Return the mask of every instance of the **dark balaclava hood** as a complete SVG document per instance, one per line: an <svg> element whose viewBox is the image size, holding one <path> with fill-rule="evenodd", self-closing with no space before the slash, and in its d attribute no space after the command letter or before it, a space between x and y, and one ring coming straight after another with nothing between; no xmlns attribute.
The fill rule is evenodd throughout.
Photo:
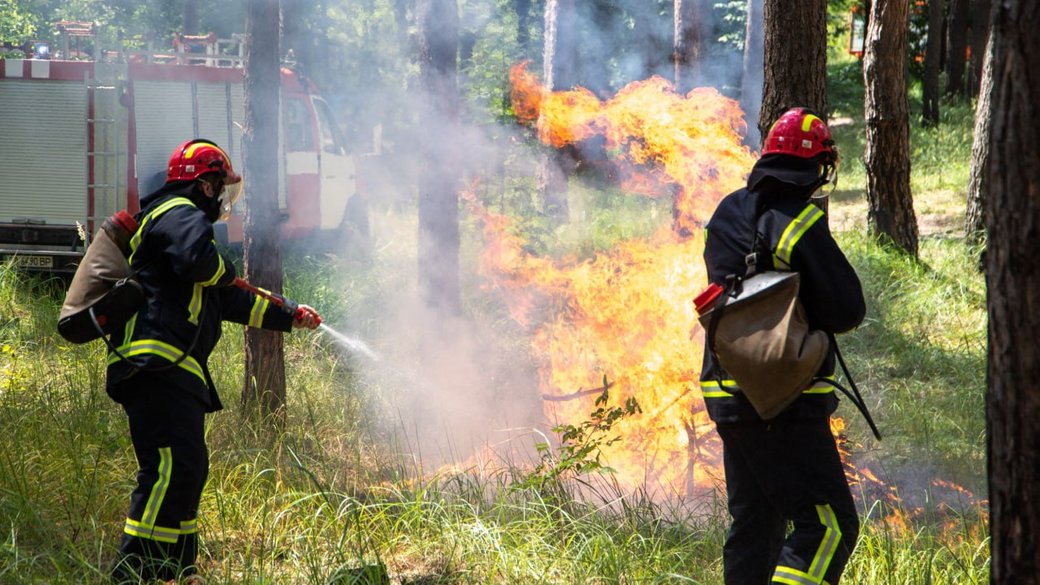
<svg viewBox="0 0 1040 585"><path fill-rule="evenodd" d="M821 174L821 165L815 159L809 159L783 154L765 154L757 161L748 177L747 188L751 191L766 191L781 190L786 192L797 191L803 192L806 197L810 196L821 186L827 182L826 177Z"/></svg>

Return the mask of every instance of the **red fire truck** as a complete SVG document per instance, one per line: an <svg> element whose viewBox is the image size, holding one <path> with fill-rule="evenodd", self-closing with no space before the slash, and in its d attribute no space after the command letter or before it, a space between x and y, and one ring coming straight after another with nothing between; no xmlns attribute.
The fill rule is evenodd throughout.
<svg viewBox="0 0 1040 585"><path fill-rule="evenodd" d="M122 52L93 60L0 59L0 209L0 259L31 270L71 273L99 222L122 208L137 212L139 198L162 184L169 153L188 137L212 139L227 150L237 170L242 168L241 136L244 122L244 78L241 54L229 54L213 36L177 38L176 51L165 54ZM282 68L279 153L279 204L283 214L282 233L284 240L338 242L340 236L367 230L367 210L357 193L355 165L329 107L309 80L288 68ZM227 224L218 224L218 237L234 243L242 240L243 206L249 204L247 191Z"/></svg>

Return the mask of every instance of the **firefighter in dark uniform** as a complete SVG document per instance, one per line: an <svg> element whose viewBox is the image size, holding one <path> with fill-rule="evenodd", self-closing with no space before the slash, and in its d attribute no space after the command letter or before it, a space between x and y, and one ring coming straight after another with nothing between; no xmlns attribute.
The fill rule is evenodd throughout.
<svg viewBox="0 0 1040 585"><path fill-rule="evenodd" d="M733 520L723 549L725 585L804 585L837 584L856 542L860 524L828 421L839 403L832 386L820 381L805 390L786 410L770 421L763 421L727 374L706 350L700 382L706 406L722 440L729 511ZM757 230L762 253L757 254L759 270L798 271L801 279L800 297L811 328L837 334L853 329L864 319L865 303L859 278L831 235L823 211L811 201L821 187L833 179L838 156L825 122L808 110L795 107L776 121L765 139L762 155L750 173L746 186L723 199L707 225L704 256L709 281L725 286L729 275L744 275ZM817 376L833 379L836 358L832 346Z"/></svg>
<svg viewBox="0 0 1040 585"><path fill-rule="evenodd" d="M222 408L206 363L220 336L222 320L287 332L293 327L316 328L319 317L309 306L294 314L232 284L235 274L233 265L222 257L215 246L213 223L227 215L242 183L225 152L209 140L191 140L177 147L170 158L164 186L142 199L138 230L131 240L130 263L144 291L145 305L113 338L119 353L108 353L107 392L127 413L131 436L139 468L112 577L115 583L178 579L201 584L195 568L197 552L197 511L208 470L208 453L204 438L204 415Z"/></svg>

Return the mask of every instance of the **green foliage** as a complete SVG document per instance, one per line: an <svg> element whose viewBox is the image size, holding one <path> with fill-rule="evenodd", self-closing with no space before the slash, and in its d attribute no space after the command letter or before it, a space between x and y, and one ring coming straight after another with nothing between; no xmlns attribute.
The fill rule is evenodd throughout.
<svg viewBox="0 0 1040 585"><path fill-rule="evenodd" d="M561 424L552 429L559 437L560 445L555 455L549 442L536 444L541 459L532 472L517 485L524 488L543 488L547 483L558 486L561 481L592 473L613 473L612 469L602 462L602 449L616 443L620 438L614 431L614 425L621 420L642 412L636 399L630 396L621 406L609 406L609 389L611 385L603 376L603 392L595 399L595 409L590 415L589 419L578 424Z"/></svg>
<svg viewBox="0 0 1040 585"><path fill-rule="evenodd" d="M0 0L0 45L6 42L15 45L19 45L29 40L35 32L36 28L32 15L19 6L20 3L15 0Z"/></svg>

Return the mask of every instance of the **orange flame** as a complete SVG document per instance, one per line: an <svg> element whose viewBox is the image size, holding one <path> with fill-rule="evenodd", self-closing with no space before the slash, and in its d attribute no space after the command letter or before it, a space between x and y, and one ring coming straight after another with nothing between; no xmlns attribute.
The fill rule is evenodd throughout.
<svg viewBox="0 0 1040 585"><path fill-rule="evenodd" d="M536 125L539 139L554 147L577 146L591 138L602 139L625 191L648 196L675 196L675 221L649 238L624 242L588 260L539 258L524 251L524 241L511 230L511 220L480 206L472 192L466 195L473 211L482 221L486 244L480 263L491 286L503 291L513 318L534 330L532 348L540 362L540 382L547 418L557 424L587 421L604 376L612 383L610 403L618 406L631 396L639 401L643 413L622 419L613 430L621 440L604 448L604 458L624 488L643 488L663 496L684 496L696 489L713 489L721 477L718 439L703 407L698 381L702 351L700 331L691 300L704 285L702 227L721 198L741 185L755 157L741 142L744 126L739 105L712 89L698 89L682 97L661 77L631 84L606 102L584 89L552 93L520 64L512 69L514 111L522 122Z"/></svg>
<svg viewBox="0 0 1040 585"><path fill-rule="evenodd" d="M514 66L510 73L513 106L519 122L535 125L541 142L554 147L577 146L590 138L599 137L605 141L604 148L617 166L621 187L628 192L655 197L672 194L676 188L676 231L691 233L708 219L721 198L740 185L756 158L741 142L747 128L739 105L713 88L696 88L684 96L677 93L669 82L657 76L628 85L604 103L584 87L562 92L551 92L543 87L523 62Z"/></svg>

